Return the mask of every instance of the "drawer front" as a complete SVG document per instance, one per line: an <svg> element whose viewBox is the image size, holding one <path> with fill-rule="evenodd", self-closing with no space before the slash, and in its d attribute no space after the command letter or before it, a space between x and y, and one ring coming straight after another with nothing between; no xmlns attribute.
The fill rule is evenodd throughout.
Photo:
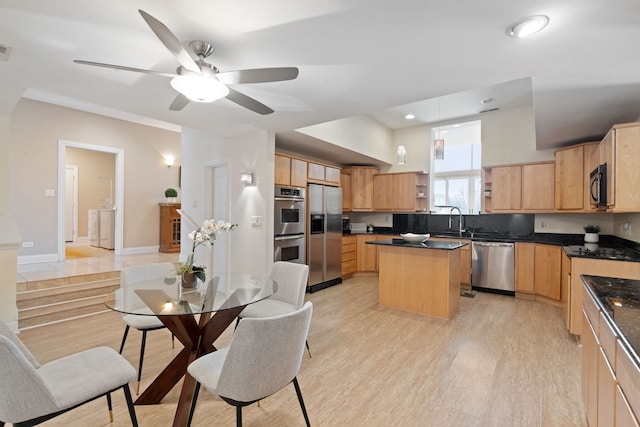
<svg viewBox="0 0 640 427"><path fill-rule="evenodd" d="M350 261L344 262L342 264L342 275L346 275L355 273L356 271L356 261L355 259Z"/></svg>
<svg viewBox="0 0 640 427"><path fill-rule="evenodd" d="M355 242L354 243L344 244L343 242L342 249L342 253L345 254L351 252L356 253L356 248L357 246Z"/></svg>
<svg viewBox="0 0 640 427"><path fill-rule="evenodd" d="M620 340L616 340L616 376L619 383L628 402L634 413L640 413L640 371L635 365L632 358L622 344Z"/></svg>
<svg viewBox="0 0 640 427"><path fill-rule="evenodd" d="M584 310L597 336L599 336L599 327L600 313L598 308L596 304L588 290L587 290L585 284L585 288L583 294L583 304Z"/></svg>
<svg viewBox="0 0 640 427"><path fill-rule="evenodd" d="M355 244L357 243L357 239L356 235L343 235L342 238L342 243L343 245L348 244Z"/></svg>
<svg viewBox="0 0 640 427"><path fill-rule="evenodd" d="M356 252L351 252L347 253L343 253L342 256L342 262L344 263L348 261L354 261L357 259L356 254Z"/></svg>
<svg viewBox="0 0 640 427"><path fill-rule="evenodd" d="M600 313L600 330L599 337L600 343L603 349L609 363L615 373L616 367L616 345L617 337L614 331L609 323L602 313Z"/></svg>

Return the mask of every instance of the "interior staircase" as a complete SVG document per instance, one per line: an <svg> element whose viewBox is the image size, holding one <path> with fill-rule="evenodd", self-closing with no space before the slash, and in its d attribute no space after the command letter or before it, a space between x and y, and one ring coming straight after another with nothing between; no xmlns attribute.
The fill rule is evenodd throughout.
<svg viewBox="0 0 640 427"><path fill-rule="evenodd" d="M104 304L106 298L112 297L113 293L120 285L120 271L106 272L52 279L17 283L18 328L22 330L85 316L101 313L109 310Z"/></svg>

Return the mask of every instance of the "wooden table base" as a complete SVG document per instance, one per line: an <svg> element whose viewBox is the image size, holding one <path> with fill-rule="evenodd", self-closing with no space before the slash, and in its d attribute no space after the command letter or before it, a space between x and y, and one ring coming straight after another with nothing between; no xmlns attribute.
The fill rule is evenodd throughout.
<svg viewBox="0 0 640 427"><path fill-rule="evenodd" d="M187 372L188 365L199 357L217 350L213 344L216 340L238 316L245 306L219 311L211 317L211 313L201 314L197 324L194 315L168 316L157 316L184 346L183 350L174 358L138 398L134 404L141 405L158 404L183 376L184 379L173 423L174 427L187 425L190 407L193 399L196 381Z"/></svg>

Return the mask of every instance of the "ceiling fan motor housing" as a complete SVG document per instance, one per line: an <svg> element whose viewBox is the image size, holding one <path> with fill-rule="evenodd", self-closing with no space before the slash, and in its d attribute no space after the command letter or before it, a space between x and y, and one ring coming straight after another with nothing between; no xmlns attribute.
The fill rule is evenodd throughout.
<svg viewBox="0 0 640 427"><path fill-rule="evenodd" d="M193 51L199 58L203 59L209 56L214 52L214 48L210 43L203 41L198 40L194 40L189 43L189 45Z"/></svg>

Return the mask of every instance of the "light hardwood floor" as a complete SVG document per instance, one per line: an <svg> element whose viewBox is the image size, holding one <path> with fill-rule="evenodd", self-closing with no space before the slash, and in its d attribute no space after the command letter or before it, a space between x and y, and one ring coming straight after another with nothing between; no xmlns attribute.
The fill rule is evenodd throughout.
<svg viewBox="0 0 640 427"><path fill-rule="evenodd" d="M449 321L379 307L377 303L377 277L349 279L342 284L306 296L315 306L309 338L313 358L304 357L299 378L312 426L586 426L580 391L580 347L565 331L561 309L543 303L481 292L474 298L461 298L460 311ZM118 349L124 327L117 313L108 313L25 331L19 336L42 363L88 347L104 345ZM304 426L293 386L243 410L245 426ZM129 422L122 392L114 395L114 423L109 425L105 399L100 399L44 424L51 426L127 426ZM171 350L170 334L166 330L149 333L141 389L145 388L179 349ZM235 426L235 409L202 389L194 417L194 426ZM179 391L177 386L159 405L135 407L141 426L170 426ZM140 334L132 330L123 354L135 367L140 343ZM221 346L229 342L232 330L227 330L218 342Z"/></svg>

